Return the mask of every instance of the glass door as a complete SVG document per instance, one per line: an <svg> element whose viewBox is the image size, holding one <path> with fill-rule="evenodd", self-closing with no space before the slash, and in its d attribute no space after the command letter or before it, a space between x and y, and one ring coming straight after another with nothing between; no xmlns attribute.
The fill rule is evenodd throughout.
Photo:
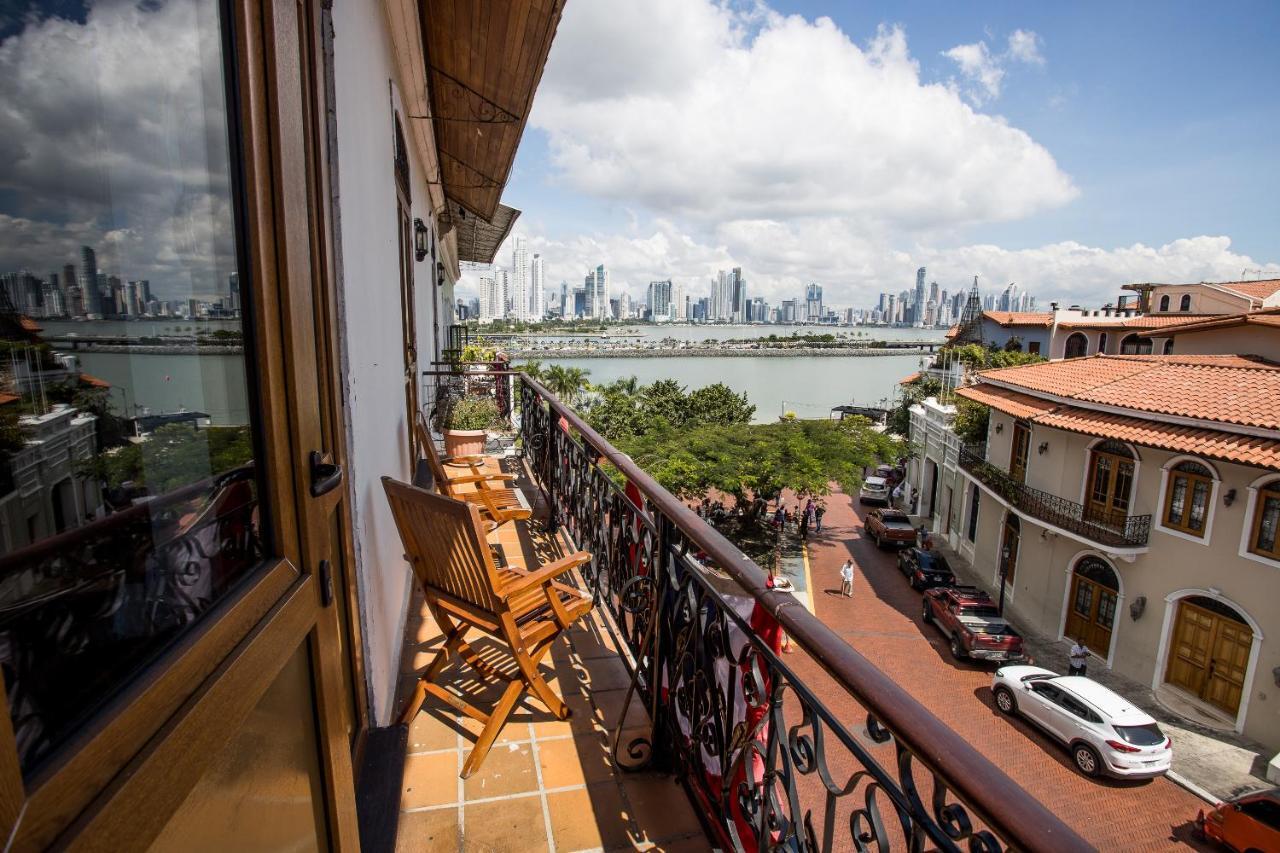
<svg viewBox="0 0 1280 853"><path fill-rule="evenodd" d="M1086 519L1108 525L1123 527L1128 516L1129 502L1135 468L1133 457L1125 446L1116 442L1106 442L1092 451L1086 499Z"/></svg>
<svg viewBox="0 0 1280 853"><path fill-rule="evenodd" d="M25 156L7 163L0 213L19 227L0 230L0 471L0 660L9 725L0 728L0 829L22 850L76 844L111 849L317 849L356 842L350 744L357 722L348 652L338 613L346 542L330 310L315 116L314 9L294 2L252 5L234 0L154 0L145 4L90 3L64 18L34 14L0 37L0 80L6 81L5 117L22 125Z"/></svg>
<svg viewBox="0 0 1280 853"><path fill-rule="evenodd" d="M1026 474L1031 434L1029 426L1021 422L1015 422L1013 428L1009 469L1011 477L1019 483L1024 483Z"/></svg>

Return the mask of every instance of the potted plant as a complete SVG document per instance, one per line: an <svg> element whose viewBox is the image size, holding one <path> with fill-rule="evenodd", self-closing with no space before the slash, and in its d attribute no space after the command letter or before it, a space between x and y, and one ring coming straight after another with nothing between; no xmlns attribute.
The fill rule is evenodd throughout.
<svg viewBox="0 0 1280 853"><path fill-rule="evenodd" d="M446 454L450 456L463 456L478 455L484 452L488 429L500 420L496 403L491 397L468 396L459 400L449 407L443 420L443 432Z"/></svg>

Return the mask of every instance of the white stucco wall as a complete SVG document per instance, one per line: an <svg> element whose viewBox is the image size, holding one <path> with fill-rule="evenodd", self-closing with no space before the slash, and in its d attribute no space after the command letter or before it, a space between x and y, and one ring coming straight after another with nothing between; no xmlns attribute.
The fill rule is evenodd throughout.
<svg viewBox="0 0 1280 853"><path fill-rule="evenodd" d="M410 476L409 427L404 394L394 159L394 110L399 110L406 138L410 133L394 80L394 59L382 7L371 0L351 0L334 5L334 63L339 171L338 188L342 261L340 307L343 324L343 377L348 434L348 484L352 516L366 674L373 724L386 725L391 721L407 610L411 594L411 576L379 479L385 475L407 480ZM433 353L431 300L439 295L431 256L414 267L420 369L429 369ZM433 228L424 169L409 143L413 214Z"/></svg>

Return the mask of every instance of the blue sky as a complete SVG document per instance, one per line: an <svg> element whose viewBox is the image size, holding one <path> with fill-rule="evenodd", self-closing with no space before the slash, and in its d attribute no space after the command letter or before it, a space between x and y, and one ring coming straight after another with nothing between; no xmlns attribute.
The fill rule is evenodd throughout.
<svg viewBox="0 0 1280 853"><path fill-rule="evenodd" d="M608 0L570 1L504 200L525 211L521 227L548 259L549 279L572 278L594 258L614 266L616 280L638 291L649 278L682 277L695 292L718 264L739 263L765 296L786 296L804 280L819 279L846 304L868 304L879 289L900 289L915 266L927 262L945 286L978 274L995 287L1009 279L1049 296L1105 300L1129 279L1190 280L1239 277L1243 268L1279 270L1280 172L1276 140L1280 138L1280 2L1108 4L811 3L776 0L765 7L716 8L699 0L658 1L641 17ZM962 45L981 52L981 67L966 67L947 53ZM705 178L707 202L686 192ZM1032 51L1015 57L1013 33ZM699 168L680 166L700 154L708 155ZM995 88L983 85L982 71L997 76ZM839 32L814 22L825 15ZM705 86L713 96L689 95Z"/></svg>

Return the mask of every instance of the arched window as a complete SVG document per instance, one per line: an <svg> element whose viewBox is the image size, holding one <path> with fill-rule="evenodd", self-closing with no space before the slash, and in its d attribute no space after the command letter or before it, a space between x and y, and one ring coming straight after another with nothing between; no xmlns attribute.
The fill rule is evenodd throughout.
<svg viewBox="0 0 1280 853"><path fill-rule="evenodd" d="M1205 466L1195 461L1183 461L1169 470L1162 524L1167 528L1201 538L1205 536L1209 504L1212 498L1214 478L1213 473Z"/></svg>
<svg viewBox="0 0 1280 853"><path fill-rule="evenodd" d="M1144 354L1151 354L1153 349L1153 344L1151 338L1140 338L1135 334L1130 334L1123 338L1120 343L1120 353L1125 355Z"/></svg>
<svg viewBox="0 0 1280 853"><path fill-rule="evenodd" d="M1170 310L1170 296L1166 294L1161 296L1159 304L1159 311L1166 312Z"/></svg>
<svg viewBox="0 0 1280 853"><path fill-rule="evenodd" d="M1081 357L1087 354L1088 339L1083 333L1076 332L1069 336L1065 345L1064 358L1068 359Z"/></svg>
<svg viewBox="0 0 1280 853"><path fill-rule="evenodd" d="M1252 553L1272 559L1280 560L1280 480L1274 480L1258 489L1249 541L1249 549Z"/></svg>
<svg viewBox="0 0 1280 853"><path fill-rule="evenodd" d="M1164 342L1162 352L1166 355L1174 353L1173 352L1174 341L1171 337Z"/></svg>
<svg viewBox="0 0 1280 853"><path fill-rule="evenodd" d="M1105 655L1109 653L1113 628L1119 599L1119 581L1113 568L1104 560L1097 556L1089 555L1080 559L1074 567L1067 618L1064 629L1065 636L1082 641L1090 648Z"/></svg>
<svg viewBox="0 0 1280 853"><path fill-rule="evenodd" d="M1099 334L1099 341L1097 351L1100 354L1105 354L1108 341L1108 335L1105 331Z"/></svg>
<svg viewBox="0 0 1280 853"><path fill-rule="evenodd" d="M1182 312L1189 312L1191 309L1191 294L1185 294L1181 296L1179 311Z"/></svg>

